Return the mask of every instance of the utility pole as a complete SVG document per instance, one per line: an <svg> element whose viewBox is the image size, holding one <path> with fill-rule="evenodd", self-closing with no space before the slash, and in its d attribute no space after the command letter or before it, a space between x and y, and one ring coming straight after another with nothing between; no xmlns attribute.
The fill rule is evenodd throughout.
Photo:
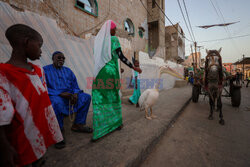
<svg viewBox="0 0 250 167"><path fill-rule="evenodd" d="M198 64L199 70L201 67L201 57L199 57ZM200 53L201 46L197 46L199 50L198 49L198 53ZM201 55L200 54L200 56L201 56Z"/></svg>
<svg viewBox="0 0 250 167"><path fill-rule="evenodd" d="M201 55L198 56L200 56L198 62L198 67L201 68ZM203 49L203 46L197 46L198 50L198 53L202 53L200 51L202 47Z"/></svg>
<svg viewBox="0 0 250 167"><path fill-rule="evenodd" d="M197 69L197 42L194 42L195 50L195 65Z"/></svg>
<svg viewBox="0 0 250 167"><path fill-rule="evenodd" d="M244 61L245 55L243 55L243 61L242 59L243 69L243 78L242 78L244 82L245 73L244 72Z"/></svg>
<svg viewBox="0 0 250 167"><path fill-rule="evenodd" d="M192 44L190 45L191 49L191 52L193 63L192 62L194 73L196 73L195 62L193 51Z"/></svg>

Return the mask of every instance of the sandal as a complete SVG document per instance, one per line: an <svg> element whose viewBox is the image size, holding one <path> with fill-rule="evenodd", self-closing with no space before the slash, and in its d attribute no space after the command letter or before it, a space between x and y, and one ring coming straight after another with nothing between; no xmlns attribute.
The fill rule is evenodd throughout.
<svg viewBox="0 0 250 167"><path fill-rule="evenodd" d="M123 128L123 124L121 125L117 128L117 130L121 130Z"/></svg>
<svg viewBox="0 0 250 167"><path fill-rule="evenodd" d="M99 139L95 139L91 138L90 142L94 143Z"/></svg>
<svg viewBox="0 0 250 167"><path fill-rule="evenodd" d="M54 145L56 149L61 149L65 147L66 145L65 141L64 140L60 142L59 142Z"/></svg>
<svg viewBox="0 0 250 167"><path fill-rule="evenodd" d="M128 102L132 105L133 105L133 103L129 98Z"/></svg>
<svg viewBox="0 0 250 167"><path fill-rule="evenodd" d="M90 127L82 125L78 125L74 124L73 126L72 124L71 130L75 132L86 133L92 133L93 131L94 130Z"/></svg>
<svg viewBox="0 0 250 167"><path fill-rule="evenodd" d="M36 161L32 163L32 167L41 167L46 163L47 157L42 157Z"/></svg>

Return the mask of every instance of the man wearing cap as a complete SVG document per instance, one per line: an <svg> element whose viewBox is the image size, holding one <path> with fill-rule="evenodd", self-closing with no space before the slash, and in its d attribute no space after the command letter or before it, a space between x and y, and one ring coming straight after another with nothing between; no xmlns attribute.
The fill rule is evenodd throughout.
<svg viewBox="0 0 250 167"><path fill-rule="evenodd" d="M50 99L58 121L61 131L64 132L63 120L64 116L66 116L75 112L76 114L73 125L72 124L71 130L77 132L82 132L91 133L93 128L86 126L86 120L91 100L91 95L87 94L80 90L78 85L77 80L73 72L67 67L63 66L65 61L65 57L63 53L59 51L55 51L52 56L53 64L43 67L45 72L46 81L48 89ZM59 149L65 147L65 140L56 144L55 147Z"/></svg>

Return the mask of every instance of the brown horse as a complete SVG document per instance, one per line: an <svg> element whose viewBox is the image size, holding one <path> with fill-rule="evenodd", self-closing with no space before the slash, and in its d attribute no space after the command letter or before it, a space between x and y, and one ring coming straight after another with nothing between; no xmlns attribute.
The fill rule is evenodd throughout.
<svg viewBox="0 0 250 167"><path fill-rule="evenodd" d="M210 114L208 118L210 120L214 119L213 118L213 112L215 109L215 103L217 99L217 111L219 111L219 115L220 119L219 123L224 126L225 122L223 118L222 109L221 95L222 91L223 84L222 86L223 79L222 62L222 61L220 53L221 51L221 47L218 51L216 50L206 50L207 54L205 64L204 80L205 86L209 95L210 110Z"/></svg>

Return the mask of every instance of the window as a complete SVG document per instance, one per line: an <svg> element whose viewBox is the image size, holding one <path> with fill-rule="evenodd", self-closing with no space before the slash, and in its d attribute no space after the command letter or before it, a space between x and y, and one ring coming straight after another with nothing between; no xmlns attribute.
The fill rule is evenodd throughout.
<svg viewBox="0 0 250 167"><path fill-rule="evenodd" d="M177 40L177 33L172 33L172 38L173 36L174 40Z"/></svg>
<svg viewBox="0 0 250 167"><path fill-rule="evenodd" d="M92 15L97 16L98 16L98 5L96 1L97 0L76 0L75 6L80 9Z"/></svg>
<svg viewBox="0 0 250 167"><path fill-rule="evenodd" d="M178 40L178 44L181 48L183 44L183 43L182 39L179 37Z"/></svg>
<svg viewBox="0 0 250 167"><path fill-rule="evenodd" d="M182 28L181 30L181 34L183 37L184 34Z"/></svg>
<svg viewBox="0 0 250 167"><path fill-rule="evenodd" d="M134 36L134 27L133 22L129 19L127 18L124 22L124 30L128 32L128 35L130 35Z"/></svg>
<svg viewBox="0 0 250 167"><path fill-rule="evenodd" d="M143 32L140 28L138 32L140 37L143 38Z"/></svg>
<svg viewBox="0 0 250 167"><path fill-rule="evenodd" d="M165 41L168 42L173 41L171 39L173 38L171 36L168 32L165 36Z"/></svg>
<svg viewBox="0 0 250 167"><path fill-rule="evenodd" d="M143 27L139 27L138 33L141 38L143 38L144 34L145 31Z"/></svg>
<svg viewBox="0 0 250 167"><path fill-rule="evenodd" d="M152 8L155 8L156 3L155 0L152 0Z"/></svg>

